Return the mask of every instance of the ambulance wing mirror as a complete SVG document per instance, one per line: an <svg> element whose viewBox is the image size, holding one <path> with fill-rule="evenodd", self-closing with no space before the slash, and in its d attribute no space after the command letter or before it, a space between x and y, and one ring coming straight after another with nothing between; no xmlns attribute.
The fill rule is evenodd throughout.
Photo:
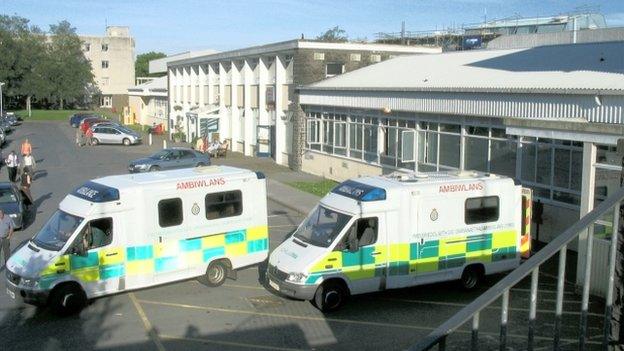
<svg viewBox="0 0 624 351"><path fill-rule="evenodd" d="M81 240L80 242L74 245L70 250L72 254L84 257L88 256L87 255L86 249L83 244Z"/></svg>

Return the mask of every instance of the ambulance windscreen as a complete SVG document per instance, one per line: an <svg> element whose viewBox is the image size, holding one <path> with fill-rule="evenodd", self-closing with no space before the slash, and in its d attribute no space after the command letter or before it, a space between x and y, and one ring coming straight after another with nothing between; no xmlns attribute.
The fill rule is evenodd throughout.
<svg viewBox="0 0 624 351"><path fill-rule="evenodd" d="M85 200L93 202L101 203L106 202L115 201L120 199L120 197L118 189L106 186L105 185L90 181L77 188L71 193L72 195Z"/></svg>
<svg viewBox="0 0 624 351"><path fill-rule="evenodd" d="M356 200L364 202L386 200L386 192L384 189L368 185L351 180L347 180L334 188L331 193L333 193L348 197Z"/></svg>

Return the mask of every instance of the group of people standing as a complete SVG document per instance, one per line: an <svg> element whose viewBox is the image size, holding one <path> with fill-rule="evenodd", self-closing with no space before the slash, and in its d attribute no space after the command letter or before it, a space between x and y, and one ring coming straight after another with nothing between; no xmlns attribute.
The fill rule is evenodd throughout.
<svg viewBox="0 0 624 351"><path fill-rule="evenodd" d="M31 202L32 204L32 198L30 190L32 182L32 176L35 171L36 163L34 156L32 154L32 146L27 138L25 139L21 146L21 160L13 149L5 159L5 163L8 171L9 180L14 183L18 181L18 176L21 167L21 173L19 179L21 189Z"/></svg>
<svg viewBox="0 0 624 351"><path fill-rule="evenodd" d="M217 153L215 152L223 146L223 144L217 139L219 138L214 138L212 142L208 143L208 139L207 135L202 137L198 138L195 145L195 150L204 153L208 152L208 153L212 155L212 154Z"/></svg>

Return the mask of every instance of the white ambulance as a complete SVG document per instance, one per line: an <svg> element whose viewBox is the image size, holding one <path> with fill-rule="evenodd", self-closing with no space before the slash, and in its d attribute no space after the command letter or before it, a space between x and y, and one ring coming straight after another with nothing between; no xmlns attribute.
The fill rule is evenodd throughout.
<svg viewBox="0 0 624 351"><path fill-rule="evenodd" d="M267 273L268 283L272 288L289 297L310 301L322 311L331 311L340 307L350 295L458 279L466 289L474 288L484 275L511 270L519 265L521 256L527 257L530 251L530 225L531 191L523 188L507 177L475 172L455 172L367 177L344 181L323 198L292 235L271 253Z"/></svg>
<svg viewBox="0 0 624 351"><path fill-rule="evenodd" d="M205 275L207 285L220 286L227 277L235 277L235 270L262 262L268 257L268 236L266 194L266 180L263 174L231 167L211 166L170 171L110 176L89 181L76 189L62 200L58 209L35 236L11 256L7 264L8 295L35 304L49 304L60 313L72 313L83 307L87 299Z"/></svg>

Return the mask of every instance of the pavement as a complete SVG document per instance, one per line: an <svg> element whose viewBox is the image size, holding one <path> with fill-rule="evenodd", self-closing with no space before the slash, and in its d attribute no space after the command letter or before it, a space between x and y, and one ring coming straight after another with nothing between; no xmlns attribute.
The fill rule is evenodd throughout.
<svg viewBox="0 0 624 351"><path fill-rule="evenodd" d="M307 302L286 299L274 294L263 285L262 268L250 267L239 271L237 278L218 288L207 288L200 278L96 299L78 315L64 318L53 315L47 308L38 308L12 300L4 292L7 282L0 278L0 341L2 350L80 350L89 349L140 350L352 350L398 350L405 349L427 334L497 282L503 275L489 276L480 289L469 292L462 291L452 282L354 296L344 308L332 314L324 315ZM12 241L13 247L34 235L49 217L66 194L87 180L106 175L125 173L128 161L159 150L159 145L77 147L73 144L74 130L64 123L52 122L27 122L8 137L9 143L2 149L5 154L12 149L18 150L22 139L28 137L31 141L38 164L32 191L37 210L25 229L16 233ZM269 159L250 158L230 152L226 158L213 160L215 164L227 164L264 172L268 179L270 250L274 249L303 220L304 216L318 201L318 197L296 190L284 183L296 180L321 180L319 178L276 165ZM551 348L556 280L551 274L540 272L536 335L536 349ZM509 350L525 350L530 282L526 279L511 289L509 319ZM565 307L563 319L563 349L576 349L580 299L572 283L565 286ZM499 300L482 311L480 338L484 343L483 350L498 349L500 305ZM599 348L604 307L600 300L592 298L590 302L589 325L590 349ZM452 339L454 346L448 349L463 349L470 339L469 326L464 326ZM0 182L7 179L6 171L0 168Z"/></svg>

